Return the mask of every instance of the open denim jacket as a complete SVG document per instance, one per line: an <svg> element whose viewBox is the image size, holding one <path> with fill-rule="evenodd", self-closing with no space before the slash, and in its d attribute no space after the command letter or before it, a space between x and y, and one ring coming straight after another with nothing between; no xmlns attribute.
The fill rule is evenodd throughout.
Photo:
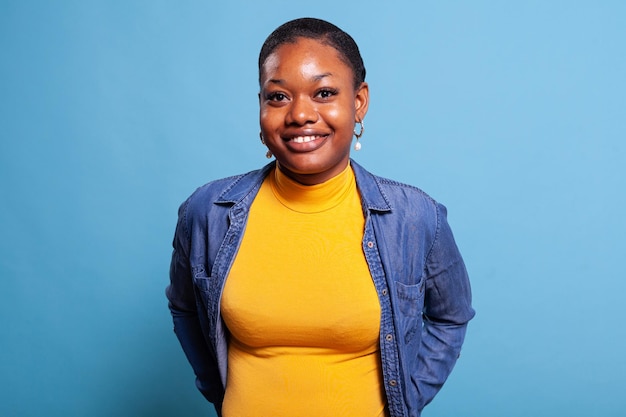
<svg viewBox="0 0 626 417"><path fill-rule="evenodd" d="M361 198L365 219L365 224L362 246L381 305L380 344L383 377L390 417L417 417L443 385L458 358L465 335L467 323L475 314L471 306L471 290L466 270L446 219L446 209L417 188L375 176L351 160ZM220 315L220 301L223 287L243 236L249 209L264 179L276 162L272 162L260 170L211 182L198 189L181 205L173 244L174 248L170 270L170 284L166 291L174 323L174 330L196 375L196 386L220 413L227 373L227 333Z"/></svg>

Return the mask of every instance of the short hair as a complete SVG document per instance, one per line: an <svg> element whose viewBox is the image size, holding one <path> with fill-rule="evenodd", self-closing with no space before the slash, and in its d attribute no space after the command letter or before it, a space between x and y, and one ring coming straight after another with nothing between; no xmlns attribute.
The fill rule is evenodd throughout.
<svg viewBox="0 0 626 417"><path fill-rule="evenodd" d="M352 70L354 78L354 85L356 89L365 79L366 72L362 58L357 45L353 38L347 33L336 26L324 20L313 18L299 18L285 23L280 26L271 33L265 41L260 51L258 63L259 69L259 84L261 80L262 67L269 56L278 47L286 43L296 43L299 38L306 38L316 40L333 47L339 52L339 56Z"/></svg>

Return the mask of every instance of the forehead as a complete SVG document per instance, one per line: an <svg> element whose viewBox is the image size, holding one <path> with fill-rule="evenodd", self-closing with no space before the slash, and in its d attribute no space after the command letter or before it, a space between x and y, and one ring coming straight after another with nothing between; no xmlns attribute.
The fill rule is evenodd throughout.
<svg viewBox="0 0 626 417"><path fill-rule="evenodd" d="M273 77L277 74L297 70L301 73L329 72L336 75L352 77L352 70L345 62L339 52L332 46L319 40L304 38L299 38L296 42L290 43L285 43L276 48L267 58L262 67L262 78L268 76Z"/></svg>

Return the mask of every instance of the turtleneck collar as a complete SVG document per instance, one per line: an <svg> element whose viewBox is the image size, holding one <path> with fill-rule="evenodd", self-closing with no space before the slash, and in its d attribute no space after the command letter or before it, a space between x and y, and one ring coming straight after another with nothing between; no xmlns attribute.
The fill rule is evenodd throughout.
<svg viewBox="0 0 626 417"><path fill-rule="evenodd" d="M294 211L302 213L317 213L329 210L335 207L345 200L356 187L355 176L349 163L344 170L334 177L322 183L314 185L303 185L291 179L282 173L278 167L274 167L274 172L269 174L269 180L273 194L284 206Z"/></svg>

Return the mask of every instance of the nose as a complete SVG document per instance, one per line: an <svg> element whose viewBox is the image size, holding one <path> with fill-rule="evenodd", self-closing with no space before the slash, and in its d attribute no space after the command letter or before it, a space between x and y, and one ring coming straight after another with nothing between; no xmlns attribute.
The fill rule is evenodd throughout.
<svg viewBox="0 0 626 417"><path fill-rule="evenodd" d="M286 115L286 124L305 125L310 123L314 123L317 121L319 116L315 105L309 97L296 96L292 99L289 110Z"/></svg>

